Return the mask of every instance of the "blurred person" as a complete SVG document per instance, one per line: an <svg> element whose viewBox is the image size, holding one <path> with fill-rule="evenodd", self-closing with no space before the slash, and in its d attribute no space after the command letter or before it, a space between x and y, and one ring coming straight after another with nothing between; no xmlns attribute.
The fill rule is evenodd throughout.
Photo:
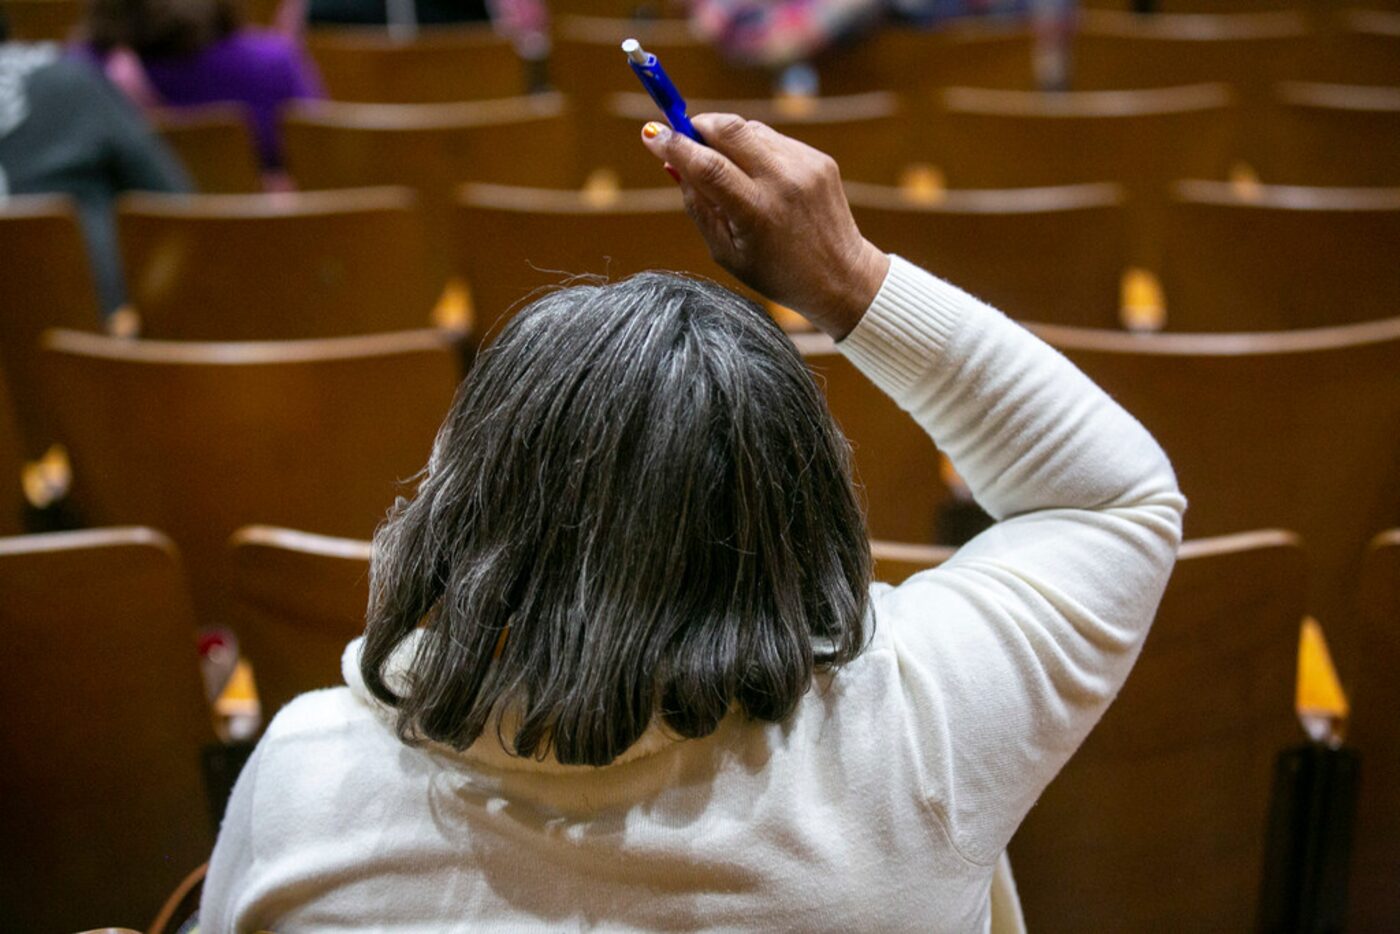
<svg viewBox="0 0 1400 934"><path fill-rule="evenodd" d="M428 26L473 23L489 23L500 34L511 40L522 57L528 60L542 59L549 53L549 11L543 0L290 0L306 4L306 19L312 25L385 25L395 34L407 37L415 34L419 26Z"/></svg>
<svg viewBox="0 0 1400 934"><path fill-rule="evenodd" d="M689 211L717 261L760 294L803 313L926 429L998 522L942 565L894 587L871 583L871 555L845 443L797 349L758 305L710 282L663 273L561 289L534 301L484 350L462 385L412 499L400 499L375 539L367 629L344 653L345 686L305 694L278 713L236 784L202 893L201 931L614 929L1021 931L1004 852L1022 818L1118 693L1142 645L1176 556L1184 505L1167 458L1139 424L1059 354L995 310L861 237L833 161L809 147L733 115L702 114L693 120L713 149L648 123L645 144L678 175Z"/></svg>
<svg viewBox="0 0 1400 934"><path fill-rule="evenodd" d="M73 197L92 264L92 271L102 311L109 314L125 301L112 207L117 194L126 191L184 192L191 186L182 167L141 116L89 63L62 57L59 46L48 43L7 42L5 20L0 13L0 204L8 194L67 194Z"/></svg>
<svg viewBox="0 0 1400 934"><path fill-rule="evenodd" d="M278 123L280 109L289 101L323 97L321 83L312 63L297 39L281 33L242 27L233 0L92 0L85 28L87 48L130 97L142 106L188 107L229 102L243 105L247 110L262 167L275 183L280 177L283 164Z"/></svg>

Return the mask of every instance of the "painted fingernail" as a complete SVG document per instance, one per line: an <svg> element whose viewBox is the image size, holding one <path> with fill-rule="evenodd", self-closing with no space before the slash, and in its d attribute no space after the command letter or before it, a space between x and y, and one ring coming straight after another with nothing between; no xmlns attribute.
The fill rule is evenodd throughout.
<svg viewBox="0 0 1400 934"><path fill-rule="evenodd" d="M643 135L648 139L655 139L664 141L666 137L670 132L668 128L656 122L652 121L647 123L643 129Z"/></svg>
<svg viewBox="0 0 1400 934"><path fill-rule="evenodd" d="M675 182L679 184L681 181L681 177L674 167L669 163L665 163L663 167L668 174L672 177Z"/></svg>

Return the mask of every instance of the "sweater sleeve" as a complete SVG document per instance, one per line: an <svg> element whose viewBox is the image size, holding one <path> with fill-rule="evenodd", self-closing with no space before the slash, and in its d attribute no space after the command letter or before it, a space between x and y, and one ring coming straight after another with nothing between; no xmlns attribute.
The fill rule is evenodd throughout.
<svg viewBox="0 0 1400 934"><path fill-rule="evenodd" d="M889 275L861 323L839 346L852 362L914 417L951 461L984 508L999 521L937 570L925 572L876 597L877 626L889 627L924 796L964 859L982 865L995 861L1040 793L1083 740L1123 684L1146 635L1175 559L1185 505L1166 456L1142 426L1057 352L995 310L896 256L892 257Z"/></svg>

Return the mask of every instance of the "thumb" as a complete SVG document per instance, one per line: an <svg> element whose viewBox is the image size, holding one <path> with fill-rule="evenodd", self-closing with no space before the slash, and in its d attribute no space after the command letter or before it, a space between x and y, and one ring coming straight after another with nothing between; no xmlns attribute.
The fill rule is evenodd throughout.
<svg viewBox="0 0 1400 934"><path fill-rule="evenodd" d="M679 175L699 193L731 217L746 216L752 212L757 192L754 182L733 162L716 150L700 144L660 123L653 121L643 126L642 141L651 153L673 167Z"/></svg>

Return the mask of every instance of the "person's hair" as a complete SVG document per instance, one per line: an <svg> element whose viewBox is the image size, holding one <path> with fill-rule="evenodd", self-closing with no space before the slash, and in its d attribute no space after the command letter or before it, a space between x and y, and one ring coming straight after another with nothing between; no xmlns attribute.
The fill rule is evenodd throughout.
<svg viewBox="0 0 1400 934"><path fill-rule="evenodd" d="M234 32L239 27L239 16L233 0L91 0L86 26L87 40L102 53L118 47L129 47L140 57L156 59L191 55Z"/></svg>
<svg viewBox="0 0 1400 934"><path fill-rule="evenodd" d="M761 308L717 284L663 273L646 273L609 285L579 285L550 293L519 313L480 356L459 390L413 499L400 498L376 536L361 674L374 697L397 709L398 735L409 744L429 740L463 750L493 723L503 745L514 754L574 764L607 765L631 746L657 717L681 738L708 736L732 708L765 722L785 720L812 684L814 672L848 662L865 648L871 559L865 523L852 485L849 449L800 354ZM385 665L421 624L425 632L395 691ZM506 721L516 730L510 742L501 733Z"/></svg>

